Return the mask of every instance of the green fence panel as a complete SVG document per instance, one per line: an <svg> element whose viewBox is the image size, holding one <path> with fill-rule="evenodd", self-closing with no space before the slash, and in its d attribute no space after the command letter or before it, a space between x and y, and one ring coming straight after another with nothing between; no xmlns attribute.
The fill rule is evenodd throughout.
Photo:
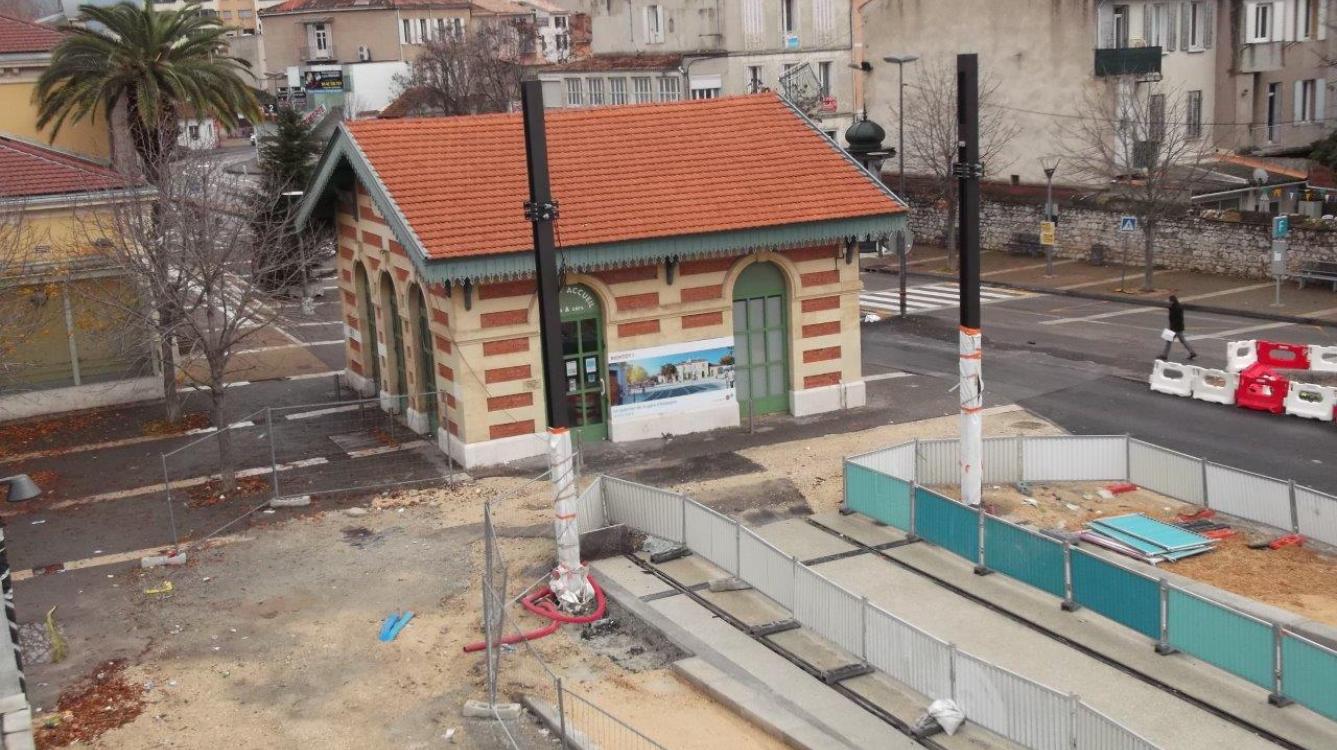
<svg viewBox="0 0 1337 750"><path fill-rule="evenodd" d="M1071 554L1073 599L1077 603L1153 639L1160 639L1160 603L1158 582L1132 572L1098 557L1074 548Z"/></svg>
<svg viewBox="0 0 1337 750"><path fill-rule="evenodd" d="M1273 688L1273 633L1270 625L1200 598L1172 588L1169 592L1168 615L1168 636L1170 645L1264 688Z"/></svg>
<svg viewBox="0 0 1337 750"><path fill-rule="evenodd" d="M845 502L850 509L907 532L910 526L910 483L860 465L845 462Z"/></svg>
<svg viewBox="0 0 1337 750"><path fill-rule="evenodd" d="M916 533L926 540L973 562L977 559L978 547L978 514L975 510L920 487L916 489Z"/></svg>
<svg viewBox="0 0 1337 750"><path fill-rule="evenodd" d="M1063 597L1065 593L1063 546L1060 542L1046 538L995 518L985 517L985 566L1058 597Z"/></svg>
<svg viewBox="0 0 1337 750"><path fill-rule="evenodd" d="M1282 665L1282 694L1332 720L1337 721L1337 653L1288 634L1283 634L1281 643Z"/></svg>

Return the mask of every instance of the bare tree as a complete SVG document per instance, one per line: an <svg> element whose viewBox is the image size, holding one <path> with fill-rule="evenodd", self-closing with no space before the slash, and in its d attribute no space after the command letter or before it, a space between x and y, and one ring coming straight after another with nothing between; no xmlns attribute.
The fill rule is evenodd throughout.
<svg viewBox="0 0 1337 750"><path fill-rule="evenodd" d="M944 212L944 241L947 248L949 264L956 267L956 180L951 170L958 156L956 73L945 59L922 64L915 84L907 84L904 118L907 125L905 147L909 169L931 178L934 187L932 196ZM1020 132L1020 126L1005 114L999 92L1000 81L986 75L979 86L980 120L980 156L987 175L1003 172L1009 165L1002 160L1008 144Z"/></svg>
<svg viewBox="0 0 1337 750"><path fill-rule="evenodd" d="M1205 166L1214 152L1199 123L1189 121L1186 98L1178 91L1140 83L1127 76L1089 88L1075 118L1070 121L1063 138L1069 160L1084 179L1106 186L1130 214L1137 217L1143 240L1144 264L1142 291L1153 290L1156 230L1163 219L1183 214L1190 204L1193 187L1205 176Z"/></svg>
<svg viewBox="0 0 1337 750"><path fill-rule="evenodd" d="M0 209L0 392L7 390L9 384L18 380L18 374L26 364L23 357L24 345L41 327L41 308L50 294L48 287L32 277L32 239L28 230L25 214L21 206L15 204Z"/></svg>
<svg viewBox="0 0 1337 750"><path fill-rule="evenodd" d="M401 95L411 98L415 114L463 115L509 111L512 105L520 100L520 86L525 70L520 60L534 46L534 31L530 22L504 18L479 21L460 33L444 33L424 43L422 51L412 64L407 74L397 77Z"/></svg>

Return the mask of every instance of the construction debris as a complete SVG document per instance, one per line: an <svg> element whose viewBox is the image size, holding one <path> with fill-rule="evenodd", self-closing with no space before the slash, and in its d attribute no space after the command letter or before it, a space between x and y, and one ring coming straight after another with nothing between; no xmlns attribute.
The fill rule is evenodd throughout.
<svg viewBox="0 0 1337 750"><path fill-rule="evenodd" d="M1172 561L1211 551L1216 540L1173 525L1161 522L1141 514L1128 514L1089 522L1081 534L1083 540L1152 564L1167 560Z"/></svg>

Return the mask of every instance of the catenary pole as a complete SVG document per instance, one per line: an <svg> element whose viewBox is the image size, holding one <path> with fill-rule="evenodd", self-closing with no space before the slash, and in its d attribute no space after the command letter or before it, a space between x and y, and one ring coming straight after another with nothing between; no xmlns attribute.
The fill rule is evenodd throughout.
<svg viewBox="0 0 1337 750"><path fill-rule="evenodd" d="M554 490L554 529L557 547L557 565L549 587L565 609L579 609L593 595L580 556L574 470L575 464L566 406L566 381L563 369L557 254L554 225L559 213L558 202L551 196L541 83L535 79L522 82L522 106L529 189L529 200L525 207L526 218L532 223L536 270L543 380L548 430L549 468Z"/></svg>
<svg viewBox="0 0 1337 750"><path fill-rule="evenodd" d="M960 469L962 499L968 505L975 506L981 503L982 475L982 410L983 406L981 310L980 299L980 179L982 172L979 153L978 57L974 53L957 56L958 156L954 170L958 180L959 202L959 259L960 325L959 329Z"/></svg>

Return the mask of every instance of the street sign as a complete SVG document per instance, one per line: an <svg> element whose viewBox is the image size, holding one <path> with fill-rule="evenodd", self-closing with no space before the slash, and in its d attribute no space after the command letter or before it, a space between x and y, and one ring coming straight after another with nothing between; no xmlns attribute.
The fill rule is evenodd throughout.
<svg viewBox="0 0 1337 750"><path fill-rule="evenodd" d="M1281 278L1285 277L1287 266L1287 256L1288 244L1286 240L1282 239L1272 241L1271 272L1274 277Z"/></svg>
<svg viewBox="0 0 1337 750"><path fill-rule="evenodd" d="M1288 236L1290 227L1289 220L1289 216L1281 215L1273 218L1272 223L1272 236L1274 240L1285 240Z"/></svg>
<svg viewBox="0 0 1337 750"><path fill-rule="evenodd" d="M1120 220L1119 231L1124 232L1132 232L1137 231L1138 223L1136 216L1122 216Z"/></svg>
<svg viewBox="0 0 1337 750"><path fill-rule="evenodd" d="M1054 246L1056 243L1056 226L1054 222L1050 221L1042 221L1040 224L1040 244L1043 246Z"/></svg>

